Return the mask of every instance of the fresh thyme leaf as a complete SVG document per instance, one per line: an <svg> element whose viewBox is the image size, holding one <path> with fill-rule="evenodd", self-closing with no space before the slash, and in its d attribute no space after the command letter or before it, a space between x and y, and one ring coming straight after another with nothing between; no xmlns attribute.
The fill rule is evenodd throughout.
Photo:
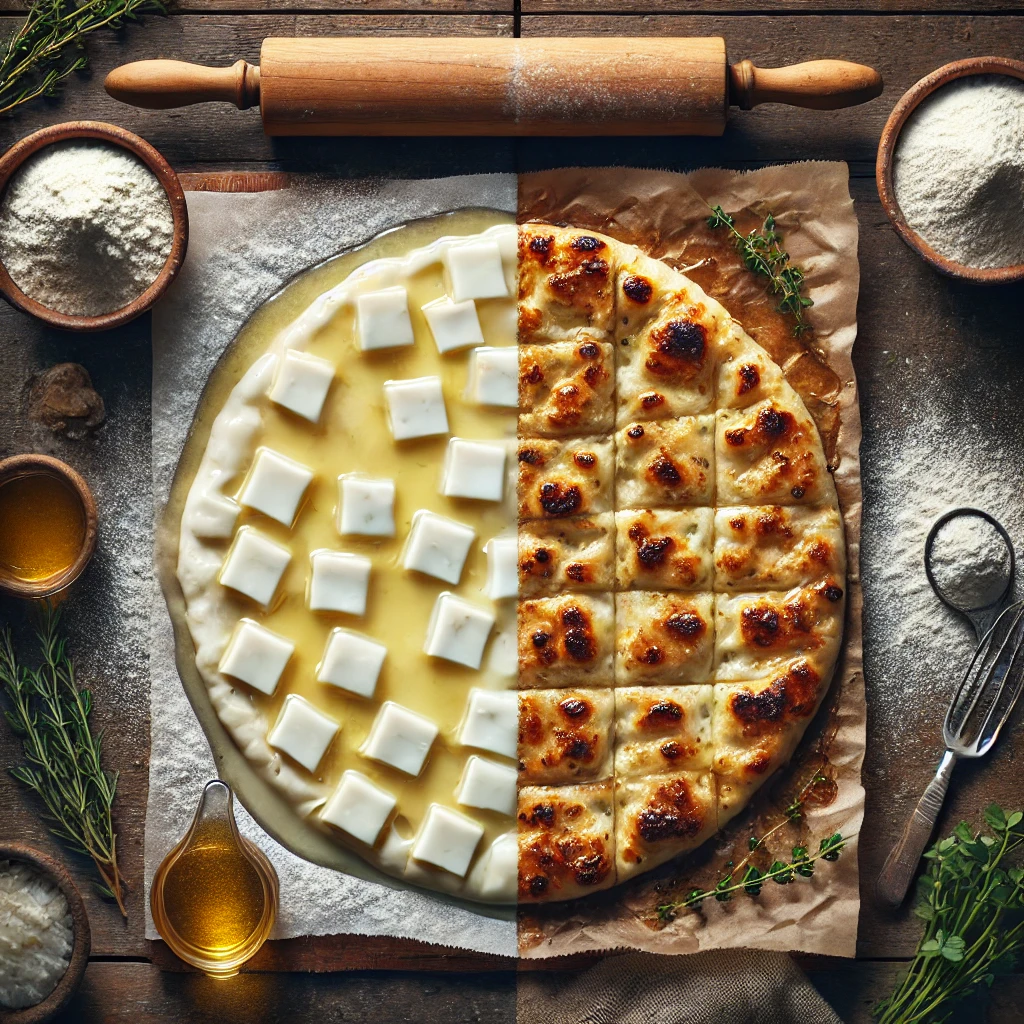
<svg viewBox="0 0 1024 1024"><path fill-rule="evenodd" d="M992 805L984 810L984 821L991 833L975 832L968 823L959 823L952 835L939 840L924 855L925 871L918 880L915 913L926 925L913 962L893 993L874 1009L879 1024L930 1024L947 1020L957 1002L976 997L981 987L990 987L998 976L1013 970L1024 952L1024 870L1017 861L1024 848L1024 813Z"/></svg>
<svg viewBox="0 0 1024 1024"><path fill-rule="evenodd" d="M112 811L117 782L117 774L106 771L101 764L101 736L92 732L88 720L92 705L91 694L76 687L73 664L58 633L60 613L47 603L43 610L38 636L43 662L38 668L30 668L17 660L9 627L0 631L0 691L8 700L4 715L13 732L21 741L24 762L10 770L12 776L39 797L51 831L71 849L92 859L102 880L101 891L115 899L122 914L127 917L123 901L123 885L118 865Z"/></svg>
<svg viewBox="0 0 1024 1024"><path fill-rule="evenodd" d="M736 247L747 269L768 279L768 292L778 297L777 310L792 316L794 322L794 334L800 336L811 329L804 316L804 310L813 305L813 300L800 294L804 281L804 272L799 268L791 265L788 252L784 249L782 236L776 229L776 223L771 212L766 216L760 228L743 235L735 226L735 218L726 213L720 205L711 207L712 215L707 219L710 229L726 229L732 236Z"/></svg>
<svg viewBox="0 0 1024 1024"><path fill-rule="evenodd" d="M738 891L753 897L760 896L764 882L771 880L780 885L790 884L796 876L811 878L814 873L814 863L819 860L834 861L838 859L848 840L839 833L835 833L821 840L818 851L812 854L805 845L791 848L792 861L775 860L764 871L751 862L757 851L767 849L767 840L786 825L802 818L804 807L815 786L826 779L819 769L801 786L795 798L782 814L782 819L762 836L750 836L747 842L749 854L736 865L732 860L725 864L726 871L712 890L696 888L691 890L684 899L659 905L656 913L661 922L673 921L680 910L697 908L711 895L717 902L729 902Z"/></svg>
<svg viewBox="0 0 1024 1024"><path fill-rule="evenodd" d="M0 42L0 114L9 114L18 107L40 97L55 97L64 81L87 66L88 58L84 51L84 37L102 28L120 29L127 20L136 21L140 13L165 12L163 0L33 0L24 21L5 42Z"/></svg>

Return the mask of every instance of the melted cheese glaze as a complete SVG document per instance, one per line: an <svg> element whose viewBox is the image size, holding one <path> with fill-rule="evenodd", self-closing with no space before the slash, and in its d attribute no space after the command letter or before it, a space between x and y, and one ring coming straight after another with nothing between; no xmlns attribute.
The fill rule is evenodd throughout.
<svg viewBox="0 0 1024 1024"><path fill-rule="evenodd" d="M386 827L373 857L388 870L469 895L496 883L484 877L491 845L512 827L512 818L495 812L456 806L454 791L472 750L458 744L458 732L470 687L515 687L514 653L506 676L497 666L505 632L514 651L515 601L491 602L485 595L487 564L483 547L491 538L515 529L515 491L511 456L503 503L445 498L438 489L449 436L506 441L512 455L516 410L477 406L464 401L470 349L440 355L420 307L447 294L442 255L453 239L440 238L437 221L414 226L420 246L400 258L374 261L332 281L329 263L289 288L288 303L248 325L235 344L231 391L207 397L206 407L218 411L182 517L178 568L200 669L221 719L249 758L312 821L346 769L357 769L398 798L395 825ZM270 607L264 610L217 583L216 575L230 540L201 539L197 506L202 495L237 497L256 448L263 445L303 464L315 472L292 529L244 507L235 526L251 525L290 549L293 556ZM498 619L480 672L428 655L422 649L436 595L446 590L494 611ZM469 525L477 532L458 586L402 569L401 553L415 511L426 508ZM297 648L271 697L221 675L216 666L235 624L244 614L293 641ZM384 700L393 700L433 720L441 730L422 771L415 779L358 753ZM408 850L431 801L456 808L486 830L467 880L407 861ZM372 563L366 616L310 612L306 601L311 552L321 547L368 556ZM287 695L300 694L343 726L313 776L267 745L265 737ZM387 424L383 382L432 375L442 377L450 434L395 443ZM386 644L388 651L373 699L367 700L315 680L329 633L336 625L355 630ZM318 424L314 425L265 398L279 355L291 347L331 361L338 369ZM338 535L339 474L355 472L396 481L395 538ZM415 345L363 353L357 345L354 301L357 295L398 284L407 288ZM481 212L459 218L501 243L509 297L476 302L486 346L515 346L515 228L500 215ZM514 855L507 897L514 898ZM344 844L345 835L322 826Z"/></svg>

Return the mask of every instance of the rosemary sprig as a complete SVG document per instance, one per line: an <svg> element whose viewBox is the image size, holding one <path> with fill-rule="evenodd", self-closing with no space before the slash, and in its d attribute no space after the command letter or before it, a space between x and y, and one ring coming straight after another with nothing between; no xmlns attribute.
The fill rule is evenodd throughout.
<svg viewBox="0 0 1024 1024"><path fill-rule="evenodd" d="M1008 812L993 803L983 813L988 832L974 830L962 821L951 836L939 840L925 853L926 869L919 879L914 913L927 922L913 961L893 994L874 1009L880 1024L921 1024L948 1020L956 1003L971 998L971 1011L976 1013L978 991L991 986L998 976L1012 971L1024 952L1024 872L1018 851L1024 852L1024 812Z"/></svg>
<svg viewBox="0 0 1024 1024"><path fill-rule="evenodd" d="M0 44L0 115L8 114L18 107L40 97L54 97L67 78L86 67L88 59L84 51L84 40L87 35L104 28L121 29L127 20L136 21L139 14L153 12L166 13L162 0L33 0L24 21L4 44Z"/></svg>
<svg viewBox="0 0 1024 1024"><path fill-rule="evenodd" d="M811 329L804 316L804 310L813 305L813 300L801 294L805 273L799 268L791 265L789 254L783 247L783 241L771 212L766 216L761 227L744 235L735 228L735 218L725 213L721 206L713 206L708 224L711 229L725 228L732 236L739 254L748 269L769 279L768 292L780 296L777 306L778 311L790 314L795 321L794 334L798 337Z"/></svg>
<svg viewBox="0 0 1024 1024"><path fill-rule="evenodd" d="M791 883L796 877L809 878L814 875L814 865L818 860L837 861L850 837L845 837L837 832L821 840L817 851L812 854L806 846L793 846L790 861L775 859L767 869L758 868L753 861L758 852L767 850L768 840L784 827L801 819L808 799L814 788L828 779L817 769L799 791L783 813L781 820L761 836L751 836L748 841L748 854L738 863L729 862L726 866L728 870L711 889L694 888L681 900L661 905L657 909L658 919L665 923L674 919L680 910L696 908L707 898L712 897L719 902L728 902L740 891L751 897L760 895L764 882L771 881L783 885Z"/></svg>
<svg viewBox="0 0 1024 1024"><path fill-rule="evenodd" d="M50 823L50 831L75 851L92 858L102 880L101 891L115 900L123 916L127 917L122 894L123 884L117 861L116 838L111 815L118 775L104 770L101 763L101 737L92 733L88 720L92 705L91 691L77 687L72 661L58 632L60 613L48 604L43 609L38 634L43 664L32 669L17 660L9 627L0 632L0 689L9 701L3 715L22 744L24 763L10 770L12 776L36 794L43 804L43 817Z"/></svg>

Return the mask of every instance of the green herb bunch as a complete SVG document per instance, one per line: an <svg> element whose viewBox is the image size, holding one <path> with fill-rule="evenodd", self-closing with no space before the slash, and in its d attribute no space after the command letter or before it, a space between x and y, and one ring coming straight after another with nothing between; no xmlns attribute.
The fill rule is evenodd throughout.
<svg viewBox="0 0 1024 1024"><path fill-rule="evenodd" d="M727 862L728 870L711 889L693 888L683 900L663 904L657 908L658 918L663 922L674 920L680 910L699 907L709 896L720 902L727 902L740 892L752 897L760 896L764 883L770 881L785 886L798 878L812 878L817 860L837 861L849 839L837 832L821 840L817 852L811 853L808 847L800 845L792 847L790 860L773 859L767 866L759 867L754 863L754 859L767 860L768 840L787 825L799 821L803 816L805 806L815 787L828 779L817 770L785 810L782 819L762 836L751 836L748 841L748 853L740 862Z"/></svg>
<svg viewBox="0 0 1024 1024"><path fill-rule="evenodd" d="M911 966L894 993L874 1009L880 1024L922 1024L947 1020L956 1003L991 985L998 976L1012 971L1024 949L1024 870L1013 856L1024 843L1024 812L1007 812L994 803L985 810L984 819L991 832L975 832L965 823L959 824L952 835L939 841L924 854L927 866L918 883L915 914L927 923Z"/></svg>
<svg viewBox="0 0 1024 1024"><path fill-rule="evenodd" d="M5 43L0 43L0 114L8 114L16 108L37 98L55 96L66 79L86 67L88 60L84 50L84 38L102 28L119 29L129 20L136 20L139 14L166 11L162 0L33 0L25 20Z"/></svg>
<svg viewBox="0 0 1024 1024"><path fill-rule="evenodd" d="M101 737L92 733L88 720L92 705L91 692L77 686L72 662L66 651L65 641L58 635L59 612L46 604L38 632L43 664L33 669L17 661L9 627L0 632L0 691L7 695L6 720L23 745L23 762L10 773L39 797L52 832L73 850L92 858L102 880L101 891L115 900L123 916L127 916L123 901L123 884L118 867L112 813L117 781L116 774L104 770L101 763Z"/></svg>
<svg viewBox="0 0 1024 1024"><path fill-rule="evenodd" d="M791 265L789 254L783 247L783 240L772 214L766 216L761 227L744 235L735 227L735 218L725 213L721 206L713 206L708 224L711 229L727 228L746 267L751 271L769 279L768 289L770 293L780 297L776 307L780 312L789 314L795 319L794 332L798 337L811 329L804 316L804 310L813 305L813 300L801 294L805 273L799 268Z"/></svg>

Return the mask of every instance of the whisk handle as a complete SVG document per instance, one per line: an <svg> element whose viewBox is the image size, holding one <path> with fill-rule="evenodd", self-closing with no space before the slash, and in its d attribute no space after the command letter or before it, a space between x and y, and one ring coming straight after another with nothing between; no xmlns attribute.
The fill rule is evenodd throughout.
<svg viewBox="0 0 1024 1024"><path fill-rule="evenodd" d="M886 860L878 879L876 891L880 900L895 907L903 902L933 831L945 797L957 756L947 748L934 777L928 784L906 826L900 839Z"/></svg>

